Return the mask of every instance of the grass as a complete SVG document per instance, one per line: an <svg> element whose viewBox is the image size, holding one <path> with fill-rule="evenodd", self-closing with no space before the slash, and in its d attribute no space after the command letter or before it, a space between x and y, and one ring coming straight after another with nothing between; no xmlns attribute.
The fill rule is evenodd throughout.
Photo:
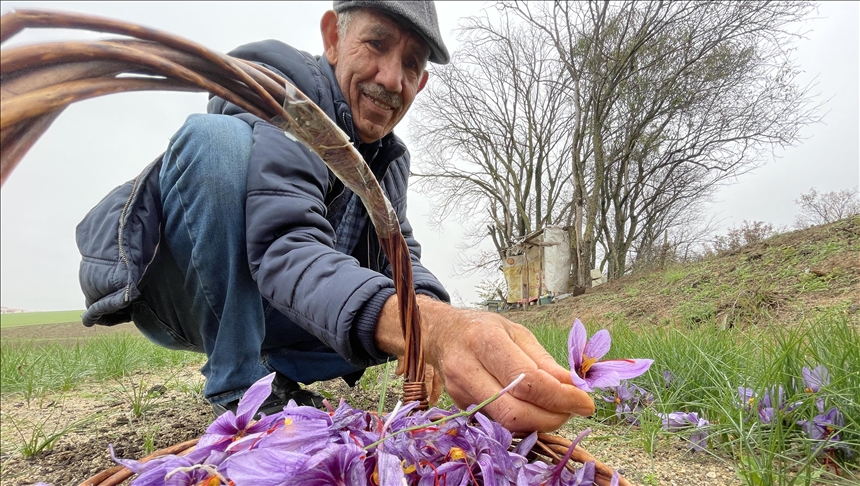
<svg viewBox="0 0 860 486"><path fill-rule="evenodd" d="M72 346L57 344L38 344L23 342L0 343L0 388L4 394L21 392L28 401L47 391L65 391L73 388L84 379L103 381L120 378L133 371L141 369L181 368L190 362L199 362L204 358L200 354L170 350L154 345L141 336L128 335L99 336L90 340L83 340Z"/></svg>
<svg viewBox="0 0 860 486"><path fill-rule="evenodd" d="M598 412L591 420L602 423L612 423L631 430L635 441L651 454L660 445L657 414L677 411L695 412L708 420L709 444L711 451L733 461L737 473L744 483L751 486L828 484L845 484L846 479L860 481L860 398L860 331L843 313L834 312L815 320L802 322L790 327L780 326L741 329L699 324L692 333L688 324L655 327L643 332L630 325L622 323L609 326L613 347L605 358L646 357L656 360L648 373L632 381L654 394L654 402L642 413L640 426L632 427L615 417L615 406L595 396ZM816 400L822 400L824 411L837 406L845 422L832 431L840 437L840 448L810 440L797 421L811 420L820 413ZM538 339L559 362L567 363L566 339L567 327L544 324L531 327ZM780 386L785 390L785 406L770 423L763 423L758 414L758 405L767 390ZM830 372L830 384L814 395L803 390L802 367L812 368L823 364ZM738 395L741 386L755 390L758 402L751 407L744 407ZM663 370L671 372L673 380L667 387ZM598 326L587 326L590 336ZM835 467L843 477L834 476Z"/></svg>
<svg viewBox="0 0 860 486"><path fill-rule="evenodd" d="M6 328L35 325L47 324L70 323L80 323L83 310L71 310L67 311L35 312L30 312L6 314L0 314L0 328Z"/></svg>

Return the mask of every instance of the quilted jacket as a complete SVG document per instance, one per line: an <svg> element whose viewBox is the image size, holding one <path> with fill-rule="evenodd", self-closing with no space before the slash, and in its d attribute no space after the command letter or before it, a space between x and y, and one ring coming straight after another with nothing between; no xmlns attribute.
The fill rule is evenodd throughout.
<svg viewBox="0 0 860 486"><path fill-rule="evenodd" d="M274 126L217 97L210 100L208 112L237 116L252 127L253 137L247 184L246 207L246 235L249 267L267 307L267 318L283 326L299 326L358 367L365 367L387 359L374 345L373 334L381 306L394 291L389 262L383 255L361 204L349 204L354 195L333 176L320 159ZM79 276L86 300L85 325L110 325L133 320L131 303L141 295L137 287L156 255L161 239L161 206L158 179L160 156L136 178L111 191L77 226L77 241L82 258ZM404 143L392 133L374 144L358 144L349 108L335 80L333 68L324 57L312 56L275 40L244 45L229 54L257 62L281 73L308 96L354 140L395 209L412 256L416 292L447 301L449 296L435 277L419 263L421 251L405 213L410 158ZM350 231L362 234L350 247L336 251L338 240Z"/></svg>

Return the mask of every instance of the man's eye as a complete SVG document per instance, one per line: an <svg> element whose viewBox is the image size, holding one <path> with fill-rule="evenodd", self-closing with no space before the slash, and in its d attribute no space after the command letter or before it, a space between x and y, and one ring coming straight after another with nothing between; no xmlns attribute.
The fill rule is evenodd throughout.
<svg viewBox="0 0 860 486"><path fill-rule="evenodd" d="M369 40L368 43L369 44L375 49L381 49L382 43L381 41L377 40Z"/></svg>

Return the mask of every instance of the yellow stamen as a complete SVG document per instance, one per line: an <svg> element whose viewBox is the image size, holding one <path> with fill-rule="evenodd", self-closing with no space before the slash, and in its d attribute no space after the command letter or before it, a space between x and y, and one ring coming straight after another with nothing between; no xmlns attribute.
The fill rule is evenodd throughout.
<svg viewBox="0 0 860 486"><path fill-rule="evenodd" d="M583 378L585 378L587 371L599 360L595 357L589 357L583 354L582 359L583 359L582 364L580 370Z"/></svg>
<svg viewBox="0 0 860 486"><path fill-rule="evenodd" d="M416 466L415 464L411 464L407 465L407 463L405 459L401 461L401 467L404 473L406 474L410 474L415 472L416 470Z"/></svg>
<svg viewBox="0 0 860 486"><path fill-rule="evenodd" d="M466 454L464 450L458 447L455 446L450 449L449 454L451 460L455 460L464 459L466 458Z"/></svg>

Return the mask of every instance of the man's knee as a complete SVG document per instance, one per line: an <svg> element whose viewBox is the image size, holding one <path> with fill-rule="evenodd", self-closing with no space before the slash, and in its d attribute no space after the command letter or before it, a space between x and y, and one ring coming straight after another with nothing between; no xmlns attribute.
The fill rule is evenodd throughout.
<svg viewBox="0 0 860 486"><path fill-rule="evenodd" d="M223 172L235 174L236 169L245 170L250 153L252 142L252 129L248 124L232 116L211 114L195 114L188 117L183 125L172 138L165 157L180 165L180 170L186 170L190 164L206 165L201 168L207 171Z"/></svg>
<svg viewBox="0 0 860 486"><path fill-rule="evenodd" d="M242 121L231 116L208 114L196 114L190 116L172 138L164 157L161 172L162 191L168 191L182 180L186 181L183 185L191 185L198 189L205 188L214 189L216 193L223 191L238 191L244 193L252 141L252 128Z"/></svg>

